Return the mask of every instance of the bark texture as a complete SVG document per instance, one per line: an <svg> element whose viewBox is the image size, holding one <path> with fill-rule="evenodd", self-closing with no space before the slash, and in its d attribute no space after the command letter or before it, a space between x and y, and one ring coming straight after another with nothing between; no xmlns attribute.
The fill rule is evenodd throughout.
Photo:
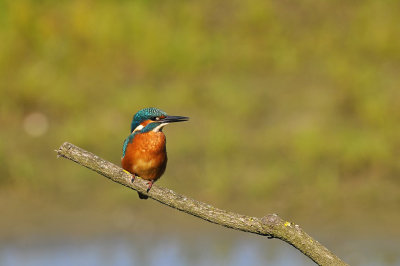
<svg viewBox="0 0 400 266"><path fill-rule="evenodd" d="M168 206L200 218L207 221L233 229L265 236L269 238L278 238L290 244L319 265L348 265L331 252L325 247L311 237L296 224L284 220L275 214L268 214L261 218L247 216L217 208L205 203L196 200L183 195L178 194L171 190L154 184L149 194L146 192L147 182L137 177L132 184L130 174L124 172L122 168L70 143L66 142L56 151L59 157L64 157L90 169L110 179L115 182L146 195L150 198Z"/></svg>

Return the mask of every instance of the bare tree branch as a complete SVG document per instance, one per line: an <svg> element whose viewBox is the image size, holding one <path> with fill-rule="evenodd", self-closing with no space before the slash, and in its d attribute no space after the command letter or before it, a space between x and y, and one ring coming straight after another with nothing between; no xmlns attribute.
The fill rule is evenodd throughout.
<svg viewBox="0 0 400 266"><path fill-rule="evenodd" d="M269 238L277 238L282 240L293 246L316 263L320 265L348 265L340 259L317 241L312 238L306 233L296 224L284 220L275 214L269 214L261 218L247 216L216 208L207 204L176 193L169 189L154 185L149 193L146 192L147 185L145 181L139 178L135 179L134 183L131 183L131 176L125 172L118 166L103 159L66 141L56 152L62 157L69 159L98 173L110 179L115 182L139 192L140 192L161 203L215 224L242 231L266 236Z"/></svg>

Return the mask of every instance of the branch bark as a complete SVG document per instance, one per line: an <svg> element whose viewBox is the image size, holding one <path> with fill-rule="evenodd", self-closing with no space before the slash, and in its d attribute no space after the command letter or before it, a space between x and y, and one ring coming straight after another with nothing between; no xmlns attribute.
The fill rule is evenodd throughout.
<svg viewBox="0 0 400 266"><path fill-rule="evenodd" d="M70 143L66 142L56 151L59 157L64 157L90 169L104 176L117 183L149 196L150 198L168 206L213 223L237 230L283 240L297 249L316 263L320 265L348 265L318 242L311 237L296 224L284 220L275 214L269 214L261 218L247 216L216 208L210 205L176 193L169 189L154 185L149 193L146 192L147 185L144 180L137 178L132 184L130 175L124 172L122 168Z"/></svg>

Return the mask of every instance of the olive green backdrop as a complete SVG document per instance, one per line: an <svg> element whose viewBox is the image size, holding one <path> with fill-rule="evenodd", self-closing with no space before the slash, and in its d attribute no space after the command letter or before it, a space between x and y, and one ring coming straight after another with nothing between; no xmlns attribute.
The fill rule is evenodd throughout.
<svg viewBox="0 0 400 266"><path fill-rule="evenodd" d="M110 230L139 230L143 226L158 226L156 216L162 213L166 223L178 223L170 230L195 221L150 201L140 201L136 194L68 161L56 158L55 150L66 140L119 165L123 140L129 133L132 115L142 107L156 106L173 115L191 116L190 122L168 126L165 130L169 157L167 171L157 184L220 207L250 215L260 216L274 212L301 225L318 239L318 231L340 230L372 234L399 235L400 137L400 25L398 1L100 1L47 1L12 0L0 2L0 183L1 235L13 238L23 235L57 232L82 234Z"/></svg>

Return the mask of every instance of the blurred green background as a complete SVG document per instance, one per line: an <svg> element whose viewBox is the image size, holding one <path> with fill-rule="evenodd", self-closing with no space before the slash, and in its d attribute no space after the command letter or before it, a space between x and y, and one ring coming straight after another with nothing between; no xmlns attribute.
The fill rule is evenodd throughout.
<svg viewBox="0 0 400 266"><path fill-rule="evenodd" d="M256 217L274 212L301 225L317 239L320 231L328 237L337 238L337 230L359 234L399 236L400 177L400 89L400 22L398 1L128 1L59 1L8 0L0 2L0 170L0 235L7 239L58 232L79 235L162 227L155 216L163 214L167 230L178 230L185 223L189 229L203 224L150 201L140 201L135 193L67 160L57 159L55 151L64 141L68 141L119 165L123 140L129 133L132 115L142 107L156 106L173 115L191 116L190 122L169 126L164 130L168 140L169 164L165 174L157 184L220 207Z"/></svg>

